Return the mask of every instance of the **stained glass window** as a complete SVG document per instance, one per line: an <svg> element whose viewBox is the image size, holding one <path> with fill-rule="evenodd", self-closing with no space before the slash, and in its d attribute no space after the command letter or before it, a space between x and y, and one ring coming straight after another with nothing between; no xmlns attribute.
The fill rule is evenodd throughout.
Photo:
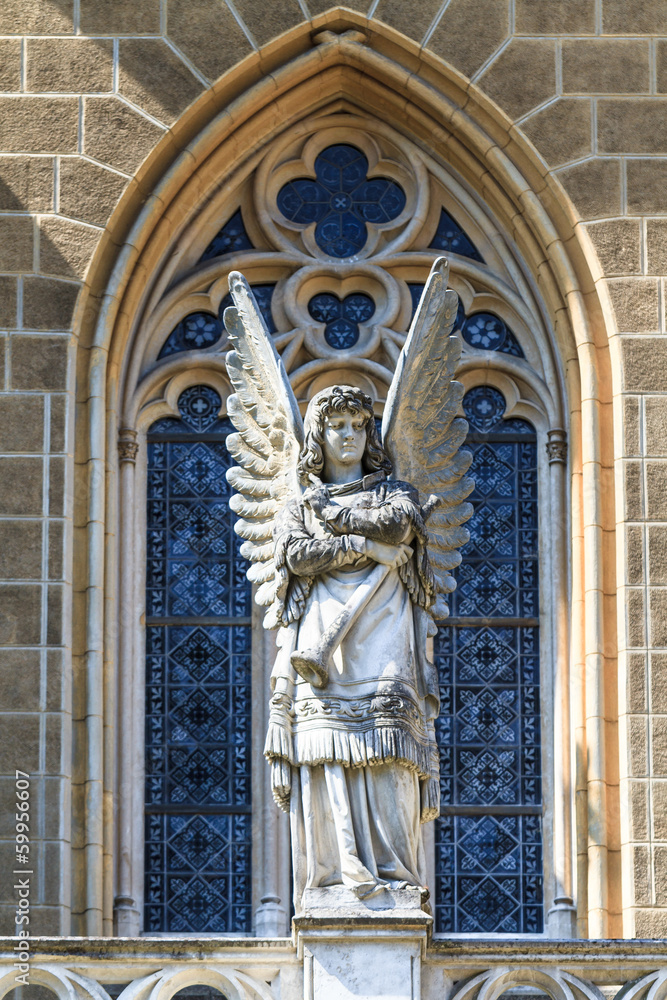
<svg viewBox="0 0 667 1000"><path fill-rule="evenodd" d="M224 328L221 320L211 314L198 312L190 314L178 323L165 342L158 356L160 359L173 354L188 350L204 349L216 343L222 335Z"/></svg>
<svg viewBox="0 0 667 1000"><path fill-rule="evenodd" d="M166 418L153 425L148 436L147 632L146 636L145 931L249 933L250 923L251 790L250 731L250 616L251 596L228 505L230 490L224 475L231 461L224 442L232 424L218 417L221 397L207 385L185 389L179 400L180 418Z"/></svg>
<svg viewBox="0 0 667 1000"><path fill-rule="evenodd" d="M367 295L362 293L349 294L341 301L335 294L321 293L312 297L308 305L309 313L317 322L325 323L325 338L328 344L337 349L345 349L353 347L359 339L359 324L369 322L375 311L374 301Z"/></svg>
<svg viewBox="0 0 667 1000"><path fill-rule="evenodd" d="M499 317L491 313L481 312L469 316L462 325L462 334L465 341L472 346L479 349L497 351L524 358L524 353L515 336L505 322Z"/></svg>
<svg viewBox="0 0 667 1000"><path fill-rule="evenodd" d="M457 222L442 208L436 232L430 244L432 248L451 252L467 257L484 264L483 258L472 241Z"/></svg>
<svg viewBox="0 0 667 1000"><path fill-rule="evenodd" d="M239 208L222 227L213 239L200 258L202 262L221 255L239 252L244 250L253 249L253 245L246 231L241 211Z"/></svg>
<svg viewBox="0 0 667 1000"><path fill-rule="evenodd" d="M233 305L231 295L227 294L221 301L217 316L207 313L200 312L189 314L174 327L159 353L158 359L183 351L205 349L218 342L224 334L224 312L227 307ZM276 284L259 284L251 287L270 334L276 332L271 307L271 301Z"/></svg>
<svg viewBox="0 0 667 1000"><path fill-rule="evenodd" d="M329 256L337 258L351 257L362 251L367 241L367 223L381 224L391 222L399 216L406 204L406 197L402 188L392 179L380 177L368 178L369 161L360 150L350 144L336 144L326 148L315 159L315 178L298 178L285 184L278 193L277 206L286 219L298 225L306 226L315 223L315 240L319 248Z"/></svg>
<svg viewBox="0 0 667 1000"><path fill-rule="evenodd" d="M505 399L495 387L481 386L468 391L462 404L470 426L468 446L473 453L471 472L477 484L471 498L476 511L469 523L471 541L464 547L449 618L434 641L443 710L436 724L441 756L441 813L436 832L436 927L441 932L540 932L543 926L539 684L537 456L535 434L531 425L521 419L504 419Z"/></svg>
<svg viewBox="0 0 667 1000"><path fill-rule="evenodd" d="M452 331L460 330L465 341L471 346L478 349L492 350L524 358L524 353L513 332L505 322L494 314L483 312L466 317L462 301L459 297L456 321ZM408 287L412 301L412 318L415 313L425 286L419 283L408 283Z"/></svg>

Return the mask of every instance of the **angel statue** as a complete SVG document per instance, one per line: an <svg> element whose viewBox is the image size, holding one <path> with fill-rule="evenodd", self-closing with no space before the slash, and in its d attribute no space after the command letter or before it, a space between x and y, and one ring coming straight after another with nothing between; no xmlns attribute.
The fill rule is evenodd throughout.
<svg viewBox="0 0 667 1000"><path fill-rule="evenodd" d="M420 825L439 815L439 765L434 726L439 710L437 671L427 655L427 638L437 632L434 623L449 614L444 598L456 585L449 572L459 564L472 508L465 500L475 484L465 476L472 457L460 449L468 427L456 414L464 388L452 379L461 349L459 339L450 335L457 312L457 293L447 289L448 264L442 257L434 265L399 360L388 395L379 439L370 396L352 385L332 385L313 395L303 421L289 382L246 280L236 271L228 280L234 304L223 317L233 345L226 362L234 392L228 400L228 412L237 432L227 436L227 447L239 465L228 470L236 532L245 540L240 552L252 562L247 577L257 586L255 600L268 608L263 625L278 632L265 754L271 765L274 800L291 816L295 912L302 912L304 889L343 885L363 900L387 888L424 888L424 855Z"/></svg>

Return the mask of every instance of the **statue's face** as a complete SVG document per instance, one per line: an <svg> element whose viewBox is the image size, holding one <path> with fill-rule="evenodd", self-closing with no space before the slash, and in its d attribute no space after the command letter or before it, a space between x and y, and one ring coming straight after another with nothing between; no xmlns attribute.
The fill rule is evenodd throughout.
<svg viewBox="0 0 667 1000"><path fill-rule="evenodd" d="M366 445L365 417L359 413L344 413L330 415L325 418L323 450L326 464L332 466L346 467L357 464L362 460Z"/></svg>

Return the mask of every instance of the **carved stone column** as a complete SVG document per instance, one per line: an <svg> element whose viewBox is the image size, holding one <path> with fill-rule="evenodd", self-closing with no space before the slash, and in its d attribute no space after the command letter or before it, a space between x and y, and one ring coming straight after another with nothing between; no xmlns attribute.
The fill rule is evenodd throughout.
<svg viewBox="0 0 667 1000"><path fill-rule="evenodd" d="M554 618L552 660L554 672L553 689L554 720L553 771L554 800L553 805L554 827L553 852L555 892L553 905L547 915L547 926L550 936L558 938L571 938L576 936L576 910L573 899L572 818L572 780L570 714L569 632L567 569L564 540L568 534L564 523L566 516L565 496L567 461L567 447L565 430L556 429L548 432L547 451L550 469L551 504L553 595Z"/></svg>
<svg viewBox="0 0 667 1000"><path fill-rule="evenodd" d="M291 889L289 817L278 808L273 800L270 778L270 766L262 754L268 722L271 671L277 652L275 633L264 630L262 626L263 611L253 601L253 700L255 704L253 713L252 762L253 783L252 794L253 836L253 902L255 933L259 937L282 937L288 935Z"/></svg>
<svg viewBox="0 0 667 1000"><path fill-rule="evenodd" d="M142 724L143 710L142 699L138 697L135 654L135 620L138 606L136 590L135 485L136 461L138 451L137 432L130 429L122 429L118 441L120 492L120 562L118 603L119 649L118 677L119 687L117 728L118 762L117 808L118 813L117 856L117 893L114 900L115 933L119 936L138 936L140 932L140 875L137 871L137 862L141 866L142 844L143 788L139 776L142 769L143 753Z"/></svg>

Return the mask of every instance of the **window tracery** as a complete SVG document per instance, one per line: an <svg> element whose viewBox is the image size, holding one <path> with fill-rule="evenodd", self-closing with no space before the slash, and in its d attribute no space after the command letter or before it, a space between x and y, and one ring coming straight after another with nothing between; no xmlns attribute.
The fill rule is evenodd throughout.
<svg viewBox="0 0 667 1000"><path fill-rule="evenodd" d="M278 191L277 206L285 219L297 225L306 226L315 222L314 238L318 248L326 255L337 258L353 257L363 250L368 238L367 222L380 226L394 221L405 208L406 198L403 189L391 179L383 177L368 178L369 161L362 151L350 144L336 144L326 148L315 157L315 179L299 178L288 182Z"/></svg>
<svg viewBox="0 0 667 1000"><path fill-rule="evenodd" d="M183 256L186 267L149 320L149 346L144 359L146 365L184 349L224 350L225 338L220 326L228 300L227 275L234 268L242 270L250 282L289 373L299 373L293 381L302 399L308 400L327 371L343 366L356 375L381 405L435 249L444 249L451 255L451 283L462 299L458 324L470 346L521 356L523 333L528 337L528 313L519 296L508 302L497 252L460 203L454 215L452 196L424 155L382 123L341 114L313 120L275 141L253 174L239 182L227 206L223 225L213 215Z"/></svg>
<svg viewBox="0 0 667 1000"><path fill-rule="evenodd" d="M497 233L489 236L466 194L425 154L384 124L346 113L306 121L273 142L251 173L229 184L183 237L179 268L163 285L167 290L145 318L139 367L152 392L173 399L176 381L185 406L184 390L201 384L206 365L224 378L224 309L231 304L227 281L230 270L241 270L248 278L301 404L328 383L356 382L373 397L378 415L436 250L445 250L451 261L450 285L460 294L456 326L464 342L462 377L472 389L465 404L481 480L493 478L492 462L503 463L498 451L511 447L514 476L530 448L535 479L536 431L527 423L540 411L539 434L559 424L552 388L557 377L531 288L499 253ZM468 691L449 723L462 755L452 772L436 846L438 888L435 901L440 930L541 930L542 873L539 784L531 802L525 801L528 776L521 746L527 715L533 714L531 754L539 772L540 727L524 696L529 670L540 683L536 625L464 623L441 629L437 650L452 702ZM537 618L537 609L526 611L537 587L518 586L503 552L513 545L518 500L500 476L497 496L483 498L476 516L475 556L463 561L455 614L460 618ZM493 770L484 755L490 753L519 789L518 799L486 801L482 786ZM241 906L243 927L222 907L203 930L250 930L250 906L247 897ZM187 546L209 545L209 529L218 515L210 511L184 529ZM201 628L216 643L214 629L230 629L229 624L187 624L204 650ZM478 664L477 690L464 677L464 661L474 655ZM482 674L509 655L516 667L503 666L493 679ZM206 597L187 614L207 618ZM467 801L458 801L461 780L473 791ZM440 865L446 856L451 878L446 886ZM487 913L492 903L502 915L494 925ZM163 829L156 837L166 851L170 834ZM498 565L491 566L488 549L498 546ZM201 585L185 573L185 592ZM523 680L507 682L506 673L515 669ZM190 428L202 441L211 431ZM238 587L248 587L239 568ZM485 466L484 447L494 453ZM533 513L537 499L524 499ZM475 929L465 914L475 913ZM449 737L441 736L446 756Z"/></svg>

